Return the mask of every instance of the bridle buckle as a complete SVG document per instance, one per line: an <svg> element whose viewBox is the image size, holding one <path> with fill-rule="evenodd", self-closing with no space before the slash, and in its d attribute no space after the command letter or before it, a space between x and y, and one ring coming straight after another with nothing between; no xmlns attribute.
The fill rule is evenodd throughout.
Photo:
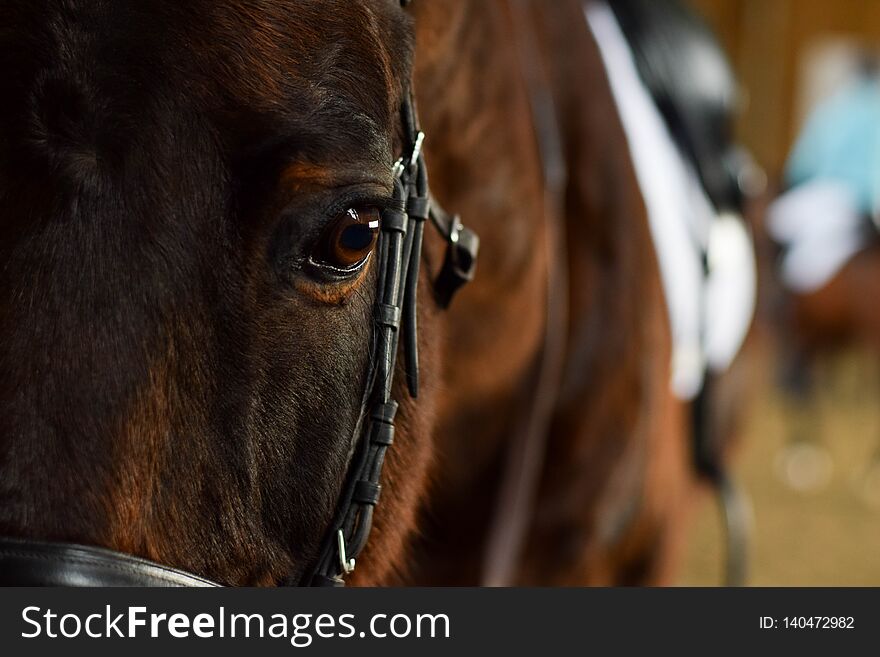
<svg viewBox="0 0 880 657"><path fill-rule="evenodd" d="M425 133L419 130L416 135L412 152L410 159L410 166L414 167L417 165L422 149L425 138Z"/></svg>
<svg viewBox="0 0 880 657"><path fill-rule="evenodd" d="M338 529L337 536L338 554L342 571L347 575L351 574L355 569L356 562L354 558L348 559L346 554L345 541L342 529Z"/></svg>
<svg viewBox="0 0 880 657"><path fill-rule="evenodd" d="M444 223L448 223L447 244L446 255L440 272L435 283L435 291L437 300L440 306L444 308L448 307L455 293L465 284L473 280L476 270L477 259L479 250L479 238L474 232L463 225L457 214L445 219Z"/></svg>

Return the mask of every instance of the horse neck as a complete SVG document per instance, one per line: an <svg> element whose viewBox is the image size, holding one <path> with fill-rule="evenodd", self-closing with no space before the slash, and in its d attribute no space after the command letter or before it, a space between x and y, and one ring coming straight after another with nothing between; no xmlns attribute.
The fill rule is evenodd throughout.
<svg viewBox="0 0 880 657"><path fill-rule="evenodd" d="M451 345L442 360L444 392L439 402L437 433L441 452L465 455L460 462L437 475L452 486L466 489L481 478L481 469L496 461L520 396L527 387L543 342L546 321L547 261L542 170L508 0L431 0L415 4L417 32L415 87L422 125L427 135L426 154L433 193L448 211L460 213L465 224L475 229L482 241L477 277L443 316L444 345Z"/></svg>
<svg viewBox="0 0 880 657"><path fill-rule="evenodd" d="M540 241L541 189L543 183L528 100L519 66L508 0L435 0L416 4L417 38L415 85L421 119L428 137L426 145L433 192L450 211L462 213L463 220L480 234L483 252L481 263L489 261L507 271L527 268L535 256L535 239ZM485 280L493 274L484 267L480 277Z"/></svg>

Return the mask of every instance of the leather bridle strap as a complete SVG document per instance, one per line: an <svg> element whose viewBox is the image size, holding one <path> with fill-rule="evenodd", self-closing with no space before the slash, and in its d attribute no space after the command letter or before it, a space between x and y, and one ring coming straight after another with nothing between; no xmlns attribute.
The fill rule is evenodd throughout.
<svg viewBox="0 0 880 657"><path fill-rule="evenodd" d="M105 549L71 544L30 541L16 539L0 538L0 586L104 586L127 587L137 586L164 587L215 587L220 585L192 574L139 558Z"/></svg>
<svg viewBox="0 0 880 657"><path fill-rule="evenodd" d="M515 576L525 547L537 497L554 410L563 376L568 333L569 285L564 233L564 196L567 179L567 170L554 100L532 24L528 0L509 0L515 43L522 73L526 86L543 173L544 195L545 256L547 261L546 318L544 341L534 385L522 416L518 418L507 455L493 517L489 525L480 583L485 586L509 586L516 583Z"/></svg>
<svg viewBox="0 0 880 657"><path fill-rule="evenodd" d="M342 586L346 575L351 573L370 533L374 509L381 494L381 476L386 452L393 443L398 405L392 394L400 332L403 331L406 382L410 396L415 399L419 391L419 376L417 338L417 290L425 221L430 219L447 240L446 260L435 285L437 300L441 306L447 305L458 288L473 278L479 242L475 234L463 227L457 217L452 218L431 202L422 147L424 135L419 129L412 97L408 96L402 106L401 115L408 146L407 155L394 165L394 199L399 205L383 213L377 258L377 294L375 304L372 360L358 432L364 430L364 438L358 442L334 521L324 541L315 567L299 583L317 586Z"/></svg>
<svg viewBox="0 0 880 657"><path fill-rule="evenodd" d="M316 570L305 583L321 586L343 586L343 577L353 571L358 556L364 547L371 528L373 511L381 492L380 479L386 451L394 443L394 421L399 404L391 397L398 344L404 306L414 307L414 302L404 304L404 294L415 289L408 282L408 277L418 275L418 252L416 259L416 268L412 268L412 256L417 236L421 247L421 229L427 216L427 194L423 212L409 215L407 205L411 189L414 197L418 199L417 172L421 162L421 135L414 137L409 133L411 156L395 165L393 198L400 205L383 213L378 247L377 266L378 270L372 351L374 364L368 381L366 431L353 461L331 533L325 539ZM417 392L418 378L417 353L409 353L406 359L409 370L408 381L412 381ZM409 315L405 331L415 333L415 327L409 323L415 318ZM415 346L415 340L406 339L405 344L410 347Z"/></svg>

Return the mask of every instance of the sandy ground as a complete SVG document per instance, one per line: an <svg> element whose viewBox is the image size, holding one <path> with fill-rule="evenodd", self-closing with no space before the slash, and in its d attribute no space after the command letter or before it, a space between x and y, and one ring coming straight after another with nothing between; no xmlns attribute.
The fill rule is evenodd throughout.
<svg viewBox="0 0 880 657"><path fill-rule="evenodd" d="M880 586L880 389L877 365L869 354L850 353L830 359L819 368L817 402L806 410L794 408L772 382L772 358L762 359L769 371L754 373L755 383L745 425L745 439L735 463L735 475L751 496L754 515L749 584L760 586ZM679 583L683 585L718 585L721 581L721 525L715 505L707 499L696 513L689 540L687 558ZM806 441L792 449L792 435L796 434Z"/></svg>

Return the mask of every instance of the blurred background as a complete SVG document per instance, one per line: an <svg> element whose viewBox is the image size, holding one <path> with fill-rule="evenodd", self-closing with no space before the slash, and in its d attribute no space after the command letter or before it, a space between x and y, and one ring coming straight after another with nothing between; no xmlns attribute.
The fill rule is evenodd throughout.
<svg viewBox="0 0 880 657"><path fill-rule="evenodd" d="M734 474L751 497L754 520L749 581L753 585L880 585L880 252L876 230L868 236L869 221L855 223L860 242L855 264L849 261L820 289L788 291L778 279L782 254L765 233L769 205L780 192L801 183L795 146L814 157L829 128L821 124L835 102L841 111L829 123L837 133L862 119L863 125L837 140L851 143L838 149L839 166L862 173L865 201L852 214L877 219L876 190L880 188L880 164L854 162L853 148L864 146L861 158L880 157L880 100L876 58L880 48L880 0L689 0L706 19L726 49L743 89L737 136L767 173L767 191L752 210L761 274L758 315L745 358L749 400L734 464ZM722 581L722 530L717 511L707 495L692 527L681 585L717 585ZM840 108L853 97L859 81L869 80L869 92L857 97L855 115Z"/></svg>
<svg viewBox="0 0 880 657"><path fill-rule="evenodd" d="M880 50L880 0L689 0L690 4L706 19L726 49L746 93L745 107L739 123L739 136L771 176L779 177L806 115L819 98L843 84L855 63L854 58L860 49Z"/></svg>

